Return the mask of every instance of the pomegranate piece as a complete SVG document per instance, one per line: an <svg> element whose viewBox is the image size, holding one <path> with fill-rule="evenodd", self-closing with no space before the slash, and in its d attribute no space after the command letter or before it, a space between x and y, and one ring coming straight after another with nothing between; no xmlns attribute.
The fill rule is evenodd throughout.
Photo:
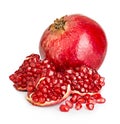
<svg viewBox="0 0 120 124"><path fill-rule="evenodd" d="M104 78L100 76L96 70L94 69L92 69L84 65L83 66L74 68L72 68L65 70L65 74L67 75L65 75L67 79L68 80L70 81L72 92L75 93L76 91L82 93L92 93L100 91L102 87L103 87L105 83L103 79ZM100 79L102 78L102 80Z"/></svg>
<svg viewBox="0 0 120 124"><path fill-rule="evenodd" d="M75 110L79 110L81 109L83 104L85 104L87 109L92 110L93 110L95 103L103 103L105 102L105 98L103 98L99 92L104 85L105 84L104 79L104 78L100 76L96 70L91 68L84 65L77 67L72 67L60 69L58 70L54 64L51 60L47 58L43 60L40 60L40 56L36 54L32 54L28 56L25 59L22 64L17 71L9 77L11 81L13 81L14 85L17 90L27 90L27 100L34 105L39 106L48 106L60 103L66 99L70 96L71 97L70 99L65 101L65 105L60 105L60 110L64 112L66 112L70 110L75 105Z"/></svg>
<svg viewBox="0 0 120 124"><path fill-rule="evenodd" d="M42 55L43 51L46 55L48 57L53 61L58 68L69 67L78 67L82 65L86 65L92 68L97 70L101 65L105 57L107 49L107 42L105 34L103 30L99 24L95 21L83 15L78 14L75 14L71 15L67 15L59 19L56 19L53 24L50 25L44 32L40 40L39 49L39 50Z"/></svg>
<svg viewBox="0 0 120 124"><path fill-rule="evenodd" d="M59 78L64 76L61 74L58 75L61 77L57 77L57 73L55 72L51 73L53 74L51 75L50 76L48 72L46 72L43 77L39 77L36 82L36 85L33 91L32 92L28 92L27 99L28 101L34 105L41 106L47 106L57 104L61 102L67 98L71 93L71 88L69 84L67 84L65 80L63 79L65 78Z"/></svg>
<svg viewBox="0 0 120 124"><path fill-rule="evenodd" d="M25 60L24 60L22 64L17 71L15 71L13 75L12 73L9 77L10 80L14 83L14 87L18 90L25 91L27 90L27 83L32 80L36 79L39 73L41 73L40 65L41 66L40 56L36 54L32 54L28 56L27 56Z"/></svg>
<svg viewBox="0 0 120 124"><path fill-rule="evenodd" d="M51 61L47 59L45 59L42 61L40 60L40 56L37 54L32 54L28 56L27 56L25 60L24 60L22 64L17 71L15 71L13 75L12 73L9 77L10 80L14 83L14 87L18 90L24 91L29 90L31 90L35 87L31 87L34 85L30 86L32 85L29 85L29 89L27 89L28 84L35 83L35 81L38 77L43 75L44 77L44 73L46 70L49 74L50 76L53 72L54 70L55 72L55 67ZM49 71L51 68L52 70L49 73Z"/></svg>

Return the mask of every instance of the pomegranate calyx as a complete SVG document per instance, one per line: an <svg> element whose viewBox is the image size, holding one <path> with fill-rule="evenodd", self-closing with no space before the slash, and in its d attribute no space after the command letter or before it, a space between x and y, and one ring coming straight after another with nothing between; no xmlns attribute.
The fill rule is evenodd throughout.
<svg viewBox="0 0 120 124"><path fill-rule="evenodd" d="M64 27L66 22L64 19L64 17L59 18L61 19L56 18L58 19L54 20L54 23L50 25L49 30L53 32L55 31L59 31L57 30L61 31L59 30L64 31L65 31Z"/></svg>

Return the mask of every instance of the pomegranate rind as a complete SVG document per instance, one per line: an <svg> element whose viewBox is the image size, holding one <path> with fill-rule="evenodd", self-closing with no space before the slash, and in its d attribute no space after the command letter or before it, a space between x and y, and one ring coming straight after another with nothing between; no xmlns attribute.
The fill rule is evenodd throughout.
<svg viewBox="0 0 120 124"><path fill-rule="evenodd" d="M107 39L104 31L100 25L94 20L86 16L78 14L74 14L72 15L67 15L59 19L56 19L53 24L48 27L44 32L40 40L39 45L39 50L41 55L43 54L43 50L45 55L54 61L53 62L60 68L69 67L71 66L74 67L84 65L84 64L98 70L102 64L104 60L107 50ZM56 27L57 25L57 29Z"/></svg>
<svg viewBox="0 0 120 124"><path fill-rule="evenodd" d="M26 99L32 104L38 106L42 106L40 107L45 106L49 106L61 103L63 101L69 97L71 93L71 88L69 84L67 87L67 90L65 94L61 99L56 99L58 100L54 101L53 100L48 102L47 100L45 103L35 102L33 101L32 96L32 94L35 92L33 92L28 95L27 95Z"/></svg>
<svg viewBox="0 0 120 124"><path fill-rule="evenodd" d="M15 89L22 92L23 91L27 91L26 88L25 86L24 88L19 86L18 88L16 85L12 85L16 88Z"/></svg>

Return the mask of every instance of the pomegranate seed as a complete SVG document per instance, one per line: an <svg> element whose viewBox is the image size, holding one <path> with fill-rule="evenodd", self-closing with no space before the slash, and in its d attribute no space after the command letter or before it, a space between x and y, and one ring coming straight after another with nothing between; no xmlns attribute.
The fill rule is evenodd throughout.
<svg viewBox="0 0 120 124"><path fill-rule="evenodd" d="M92 103L86 103L86 106L88 110L93 110L94 108L94 104Z"/></svg>
<svg viewBox="0 0 120 124"><path fill-rule="evenodd" d="M88 100L87 98L87 102L89 103L93 103L94 105L95 101L95 98L94 100L91 96Z"/></svg>
<svg viewBox="0 0 120 124"><path fill-rule="evenodd" d="M101 97L101 98L96 99L96 103L103 104L101 103L105 103L106 99Z"/></svg>
<svg viewBox="0 0 120 124"><path fill-rule="evenodd" d="M66 100L65 102L65 106L66 105L70 108L74 107L73 106L73 104L70 100Z"/></svg>
<svg viewBox="0 0 120 124"><path fill-rule="evenodd" d="M79 97L78 102L82 103L86 103L86 100L84 98L80 98Z"/></svg>
<svg viewBox="0 0 120 124"><path fill-rule="evenodd" d="M45 103L45 97L41 97L43 96L39 97L39 103Z"/></svg>
<svg viewBox="0 0 120 124"><path fill-rule="evenodd" d="M85 100L89 99L90 97L90 95L88 94L86 94L83 96Z"/></svg>
<svg viewBox="0 0 120 124"><path fill-rule="evenodd" d="M35 103L39 101L38 97L37 96L33 96L33 100Z"/></svg>
<svg viewBox="0 0 120 124"><path fill-rule="evenodd" d="M76 110L80 110L82 107L82 106L81 102L76 102L75 107Z"/></svg>
<svg viewBox="0 0 120 124"><path fill-rule="evenodd" d="M32 92L34 89L33 85L28 85L27 87L27 91L30 92Z"/></svg>
<svg viewBox="0 0 120 124"><path fill-rule="evenodd" d="M59 110L60 108L60 111L64 112L68 112L69 111L69 107L66 105L62 105L64 104L60 105Z"/></svg>
<svg viewBox="0 0 120 124"><path fill-rule="evenodd" d="M73 104L74 103L77 101L78 95L79 94L73 94L70 100Z"/></svg>
<svg viewBox="0 0 120 124"><path fill-rule="evenodd" d="M101 98L101 94L99 93L95 93L97 94L93 94L92 96L94 99L98 99Z"/></svg>

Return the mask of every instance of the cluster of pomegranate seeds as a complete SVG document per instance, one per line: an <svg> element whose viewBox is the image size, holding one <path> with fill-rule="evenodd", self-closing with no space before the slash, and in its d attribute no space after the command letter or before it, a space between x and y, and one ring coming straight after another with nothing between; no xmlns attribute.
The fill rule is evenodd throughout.
<svg viewBox="0 0 120 124"><path fill-rule="evenodd" d="M63 101L64 100L70 95L71 91L70 85L66 84L64 78L62 78L63 76L62 74L54 72L47 72L46 75L38 77L38 79L36 81L36 85L33 89L31 93L31 90L29 93L29 87L31 87L32 85L30 86L28 83L28 91L27 100L33 104L39 106L47 106L57 104Z"/></svg>
<svg viewBox="0 0 120 124"><path fill-rule="evenodd" d="M40 60L40 56L37 54L32 54L28 56L27 56L25 60L24 60L22 64L17 71L15 71L13 75L12 73L9 77L12 82L13 80L14 86L17 90L26 91L27 89L28 83L31 83L32 81L32 83L37 79L39 75L44 75L44 73L48 72L50 72L48 71L52 69L54 72L55 68L55 67L52 62L51 62L47 59L46 59L43 61Z"/></svg>
<svg viewBox="0 0 120 124"><path fill-rule="evenodd" d="M27 56L23 63L22 64L17 71L13 72L15 73L9 76L9 77L12 82L13 80L14 86L17 90L19 90L24 91L28 89L26 89L27 87L27 83L31 80L35 80L33 79L37 78L38 74L42 73L41 72L41 65L40 56L36 54L32 54L28 56Z"/></svg>
<svg viewBox="0 0 120 124"><path fill-rule="evenodd" d="M60 103L63 101L65 101L65 103L60 105L60 110L64 112L66 112L70 110L73 106L76 110L80 110L84 104L88 110L93 110L96 103L104 103L105 99L103 98L99 92L104 85L105 84L104 79L104 78L99 75L97 71L88 67L84 65L79 67L57 70L54 64L48 59L40 60L40 56L36 54L32 54L28 56L27 56L18 70L14 72L15 73L9 76L10 80L14 83L14 87L18 90L25 91L27 91L27 100L34 105L39 106L48 106ZM69 96L71 97L69 100L67 99Z"/></svg>
<svg viewBox="0 0 120 124"><path fill-rule="evenodd" d="M103 85L104 87L104 78L99 75L97 71L88 67L84 65L80 67L72 68L65 70L65 76L71 85L71 88L73 92L76 91L82 93L87 93L98 92L102 87Z"/></svg>
<svg viewBox="0 0 120 124"><path fill-rule="evenodd" d="M100 104L105 103L106 99L105 101L105 98L102 97L100 93L94 93L80 94L75 93L73 94L72 95L70 99L65 101L65 104L61 104L59 108L62 112L67 112L72 108L74 107L76 110L80 110L83 106L84 104L84 107L88 109L89 110L93 110L94 109L94 105L97 103Z"/></svg>

